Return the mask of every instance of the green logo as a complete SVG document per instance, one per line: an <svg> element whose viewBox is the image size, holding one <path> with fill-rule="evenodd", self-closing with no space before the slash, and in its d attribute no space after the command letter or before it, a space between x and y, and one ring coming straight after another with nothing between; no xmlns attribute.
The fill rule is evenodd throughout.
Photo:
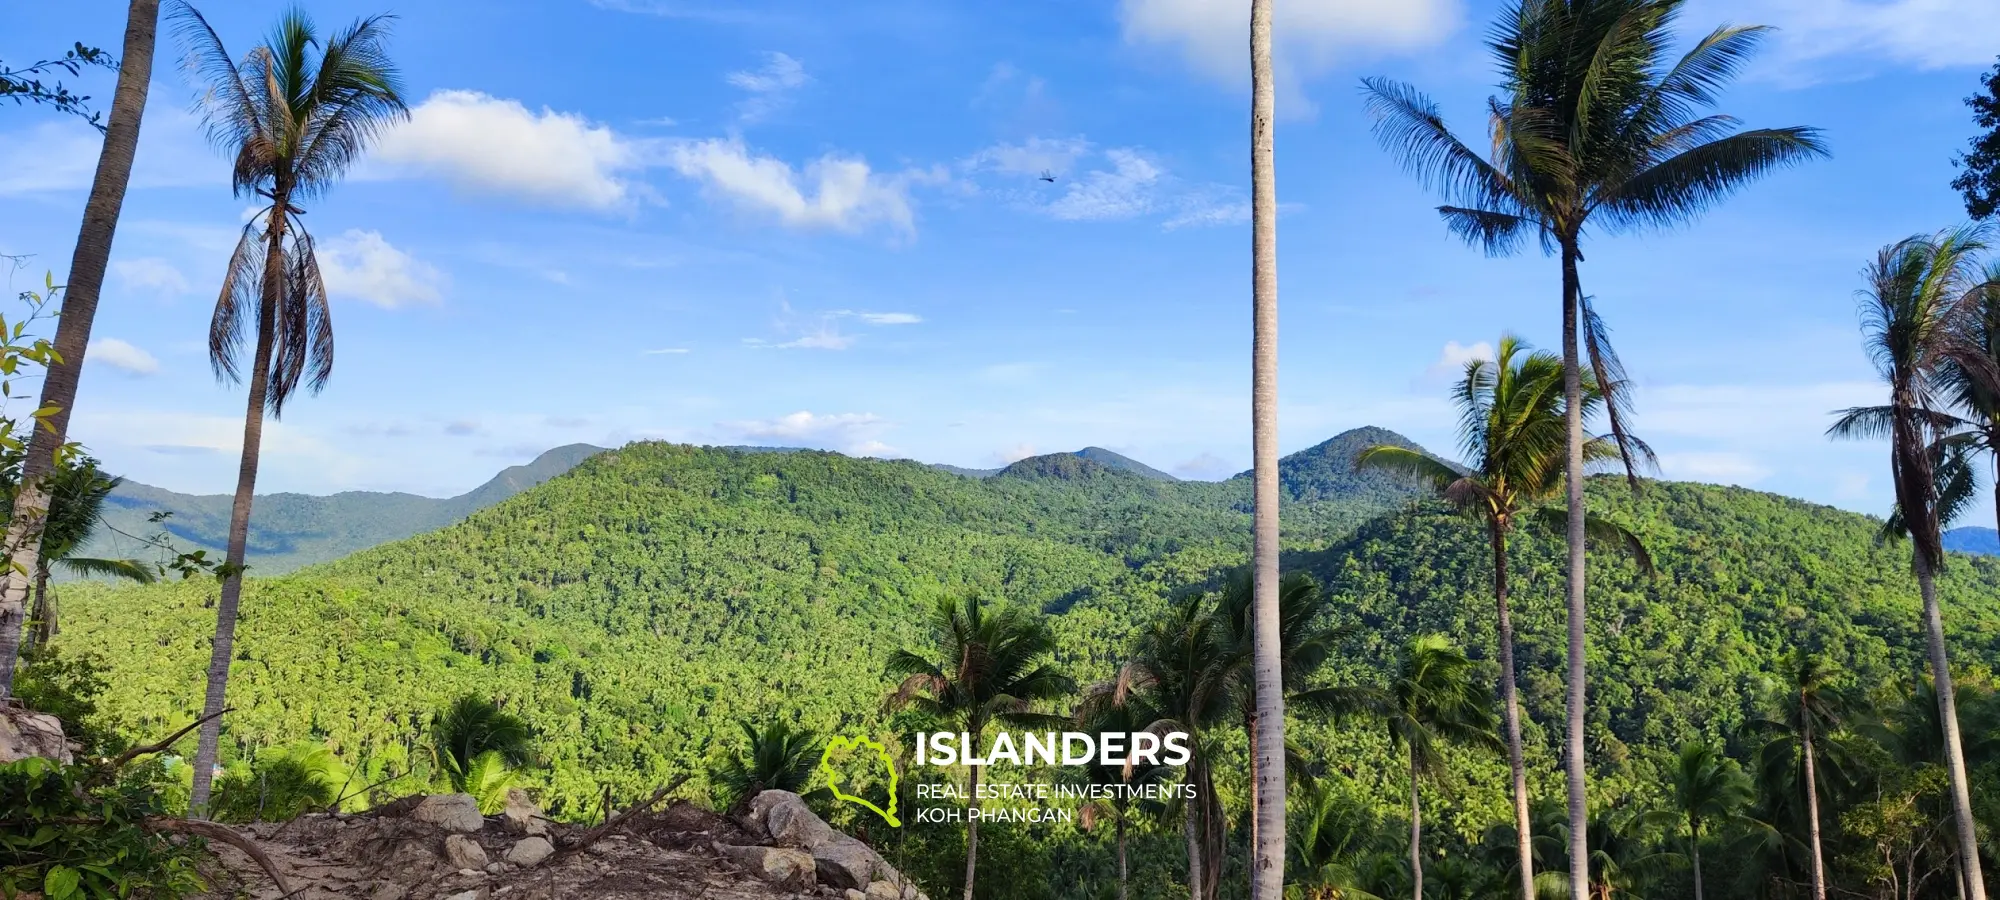
<svg viewBox="0 0 2000 900"><path fill-rule="evenodd" d="M894 763L886 748L881 744L864 737L834 737L827 742L818 767L826 777L829 787L836 799L863 806L879 815L892 827L900 827L900 821L894 813L883 809L864 798L845 792L841 789L842 774L832 765L832 756L836 751L858 750L864 747L874 751L883 768L887 770L887 793L893 807L898 785L898 777Z"/></svg>

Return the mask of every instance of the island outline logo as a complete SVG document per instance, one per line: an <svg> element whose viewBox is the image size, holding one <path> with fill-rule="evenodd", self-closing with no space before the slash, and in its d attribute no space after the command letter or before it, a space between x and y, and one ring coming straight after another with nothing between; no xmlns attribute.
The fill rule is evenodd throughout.
<svg viewBox="0 0 2000 900"><path fill-rule="evenodd" d="M874 812L892 827L902 827L899 818L892 812L877 806L865 798L844 792L840 786L842 776L832 763L832 756L838 751L867 749L873 751L888 773L888 796L893 807L899 783L899 776L893 759L884 745L865 737L835 736L828 741L823 750L818 767L825 776L830 790L836 799L861 806Z"/></svg>

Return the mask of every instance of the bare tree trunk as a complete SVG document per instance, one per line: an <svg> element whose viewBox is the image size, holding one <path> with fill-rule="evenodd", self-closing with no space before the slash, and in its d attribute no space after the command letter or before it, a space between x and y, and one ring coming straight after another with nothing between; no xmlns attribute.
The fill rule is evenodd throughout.
<svg viewBox="0 0 2000 900"><path fill-rule="evenodd" d="M1246 734L1251 751L1248 755L1250 794L1249 800L1250 804L1249 816L1250 840L1249 845L1253 853L1257 846L1258 820L1262 787L1258 782L1258 756L1256 752L1258 736L1258 724L1256 712L1256 699L1253 685L1252 697L1247 698L1247 706L1244 714Z"/></svg>
<svg viewBox="0 0 2000 900"><path fill-rule="evenodd" d="M1419 792L1419 775L1413 749L1410 764L1410 797L1411 821L1409 857L1413 882L1413 900L1423 900L1424 881L1421 848L1421 831L1422 819Z"/></svg>
<svg viewBox="0 0 2000 900"><path fill-rule="evenodd" d="M46 565L36 565L33 592L33 602L29 619L32 626L25 632L21 656L25 659L36 647L45 643L55 633L50 621L51 611L48 596L49 571Z"/></svg>
<svg viewBox="0 0 2000 900"><path fill-rule="evenodd" d="M975 884L978 840L978 819L976 814L980 807L978 792L980 766L968 765L968 804L966 861L963 900L973 900ZM980 746L983 729L975 726L971 735L973 747Z"/></svg>
<svg viewBox="0 0 2000 900"><path fill-rule="evenodd" d="M1804 776L1808 801L1811 883L1813 900L1825 900L1826 894L1822 850L1822 838L1817 787L1814 735L1809 719L1804 725L1803 742Z"/></svg>
<svg viewBox="0 0 2000 900"><path fill-rule="evenodd" d="M1201 822L1205 812L1202 807L1206 800L1197 796L1191 796L1185 799L1184 827L1186 834L1188 861L1188 883L1191 900L1202 900L1205 881L1203 858L1204 839L1201 834ZM1195 773L1190 769L1187 774L1191 779Z"/></svg>
<svg viewBox="0 0 2000 900"><path fill-rule="evenodd" d="M238 482L233 502L224 573L217 609L217 624L208 671L203 716L211 716L200 729L189 809L190 818L205 818L219 745L220 717L216 715L224 708L242 585L248 531L260 454L262 428L268 390L268 378L274 342L277 298L283 289L285 275L283 242L289 191L279 188L267 226L267 260L261 288L256 350L251 371Z"/></svg>
<svg viewBox="0 0 2000 900"><path fill-rule="evenodd" d="M1277 395L1278 309L1274 127L1275 99L1271 52L1272 0L1251 0L1250 32L1252 79L1251 140L1253 255L1253 389L1254 527L1253 646L1257 722L1255 792L1261 798L1256 810L1256 840L1252 849L1250 896L1253 900L1278 900L1282 896L1286 838L1285 725L1279 614L1280 550Z"/></svg>
<svg viewBox="0 0 2000 900"><path fill-rule="evenodd" d="M1704 888L1702 874L1700 847L1699 821L1690 816L1690 831L1691 839L1690 844L1693 881L1693 900L1704 900Z"/></svg>
<svg viewBox="0 0 2000 900"><path fill-rule="evenodd" d="M1960 863L1960 874L1969 900L1986 900L1975 822L1971 808L1967 771L1955 701L1955 690L1950 670L1934 573L1921 552L1916 557L1916 568L1922 600L1927 647L1943 733L1946 768L1949 776L1955 823L1955 835Z"/></svg>
<svg viewBox="0 0 2000 900"><path fill-rule="evenodd" d="M1515 823L1517 831L1517 865L1523 900L1535 900L1531 820L1517 685L1513 627L1510 608L1506 533L1500 521L1489 521L1490 539L1494 556L1495 591L1503 715L1511 772Z"/></svg>
<svg viewBox="0 0 2000 900"><path fill-rule="evenodd" d="M1116 827L1118 878L1118 900L1128 900L1129 876L1127 848L1126 817L1129 810L1120 809Z"/></svg>
<svg viewBox="0 0 2000 900"><path fill-rule="evenodd" d="M48 367L38 407L57 410L30 431L16 497L0 555L12 564L0 579L0 697L10 696L19 650L30 575L39 568L40 543L50 498L42 481L53 468L56 451L65 441L80 374L136 150L151 77L160 0L131 0L118 78L103 143L67 277L54 345L60 359Z"/></svg>
<svg viewBox="0 0 2000 900"><path fill-rule="evenodd" d="M1581 372L1578 358L1579 256L1574 239L1564 239L1562 250L1563 280L1563 359L1567 440L1566 469L1568 568L1567 599L1568 630L1565 764L1570 838L1569 866L1572 885L1588 885L1587 799L1584 748L1586 688L1586 555Z"/></svg>

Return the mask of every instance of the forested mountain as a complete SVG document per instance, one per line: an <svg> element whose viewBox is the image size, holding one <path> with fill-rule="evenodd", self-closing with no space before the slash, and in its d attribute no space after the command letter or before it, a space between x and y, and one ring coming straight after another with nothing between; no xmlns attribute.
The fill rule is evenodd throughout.
<svg viewBox="0 0 2000 900"><path fill-rule="evenodd" d="M1967 553L1991 555L2000 555L2000 531L1990 528L1967 526L1951 529L1945 532L1943 538L1946 549Z"/></svg>
<svg viewBox="0 0 2000 900"><path fill-rule="evenodd" d="M538 729L541 761L532 777L558 813L581 814L606 785L628 798L682 773L702 779L741 742L736 721L786 719L820 730L865 730L892 740L925 724L882 712L887 654L922 642L935 597L972 591L1052 612L1064 663L1083 684L1109 676L1142 623L1246 560L1249 481L1162 482L1066 453L1020 461L997 476L974 480L911 461L861 460L824 452L759 453L647 443L595 455L566 474L442 529L246 587L225 746L232 757L308 737L324 741L373 781L423 764L423 730L434 711L467 692L496 697ZM1876 519L1737 488L1650 482L1637 498L1611 478L1592 484L1598 508L1641 533L1660 566L1648 577L1620 554L1593 555L1592 790L1622 807L1659 800L1667 758L1692 736L1731 741L1773 689L1776 661L1797 645L1829 651L1865 686L1915 683L1922 646L1906 548L1878 544ZM1347 684L1376 681L1410 635L1441 630L1460 642L1494 675L1489 549L1478 526L1389 479L1351 475L1352 454L1373 441L1409 443L1390 431L1351 433L1286 458L1288 566L1322 578L1335 616L1359 626L1322 678ZM140 588L68 587L58 651L105 667L104 723L141 736L170 732L198 710L215 586L202 579ZM1530 761L1539 795L1555 799L1563 642L1559 541L1524 528L1512 550ZM1305 718L1296 735L1328 785L1395 816L1404 788L1383 732ZM1465 851L1507 813L1503 758L1454 750L1453 778L1424 792L1442 852ZM1954 556L1942 584L1957 661L1977 679L2000 658L2000 560ZM1061 879L1055 856L1101 869L1101 844L1067 826L993 827L989 852ZM1241 733L1224 732L1218 790L1235 810L1243 797ZM1012 897L1060 896L1025 883Z"/></svg>
<svg viewBox="0 0 2000 900"><path fill-rule="evenodd" d="M510 467L468 493L443 499L404 493L353 491L326 496L285 493L258 495L253 508L247 558L254 574L278 574L448 525L564 472L602 449L588 444L571 444L548 450L529 463ZM208 549L214 559L224 556L232 497L228 495L188 495L128 480L108 496L103 517L108 527L99 529L81 555L124 558L142 552L140 541L165 530L182 550ZM149 517L160 510L174 514L163 523L149 522Z"/></svg>

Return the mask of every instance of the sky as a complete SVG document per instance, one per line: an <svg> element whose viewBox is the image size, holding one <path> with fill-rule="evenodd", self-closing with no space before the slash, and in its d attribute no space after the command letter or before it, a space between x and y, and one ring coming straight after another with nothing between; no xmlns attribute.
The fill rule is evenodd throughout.
<svg viewBox="0 0 2000 900"><path fill-rule="evenodd" d="M338 351L332 381L320 396L298 398L266 429L260 491L400 490L447 497L561 443L647 440L810 447L978 467L1097 444L1187 478L1223 478L1250 465L1247 3L1236 0L1016 0L1007 4L879 0L481 0L311 0L306 7L325 29L387 10L411 114L306 213L332 297ZM1875 514L1890 506L1886 445L1828 442L1829 411L1884 398L1859 342L1860 269L1883 244L1964 221L1951 161L1975 131L1963 101L2000 52L2000 5L1987 0L1691 0L1681 24L1690 37L1727 21L1778 27L1721 107L1750 126L1820 126L1833 156L1762 180L1682 229L1592 236L1581 274L1634 378L1635 430L1659 452L1664 477L1754 487ZM1539 252L1492 260L1446 233L1431 195L1376 143L1357 88L1364 75L1406 80L1432 95L1453 127L1476 144L1495 75L1482 43L1492 0L1277 0L1281 447L1289 453L1359 425L1387 426L1444 453L1455 448L1448 381L1506 332L1551 349L1559 338L1559 268ZM216 380L206 357L206 327L224 264L253 205L229 192L227 157L208 145L171 28L166 29L71 432L116 474L178 491L221 494L234 488L245 391ZM63 280L98 147L95 131L46 109L0 106L0 252L29 256L9 292ZM9 4L0 54L11 65L83 43L118 47L124 3ZM276 3L209 0L202 8L237 57L266 34ZM108 105L109 75L85 75L82 87Z"/></svg>

